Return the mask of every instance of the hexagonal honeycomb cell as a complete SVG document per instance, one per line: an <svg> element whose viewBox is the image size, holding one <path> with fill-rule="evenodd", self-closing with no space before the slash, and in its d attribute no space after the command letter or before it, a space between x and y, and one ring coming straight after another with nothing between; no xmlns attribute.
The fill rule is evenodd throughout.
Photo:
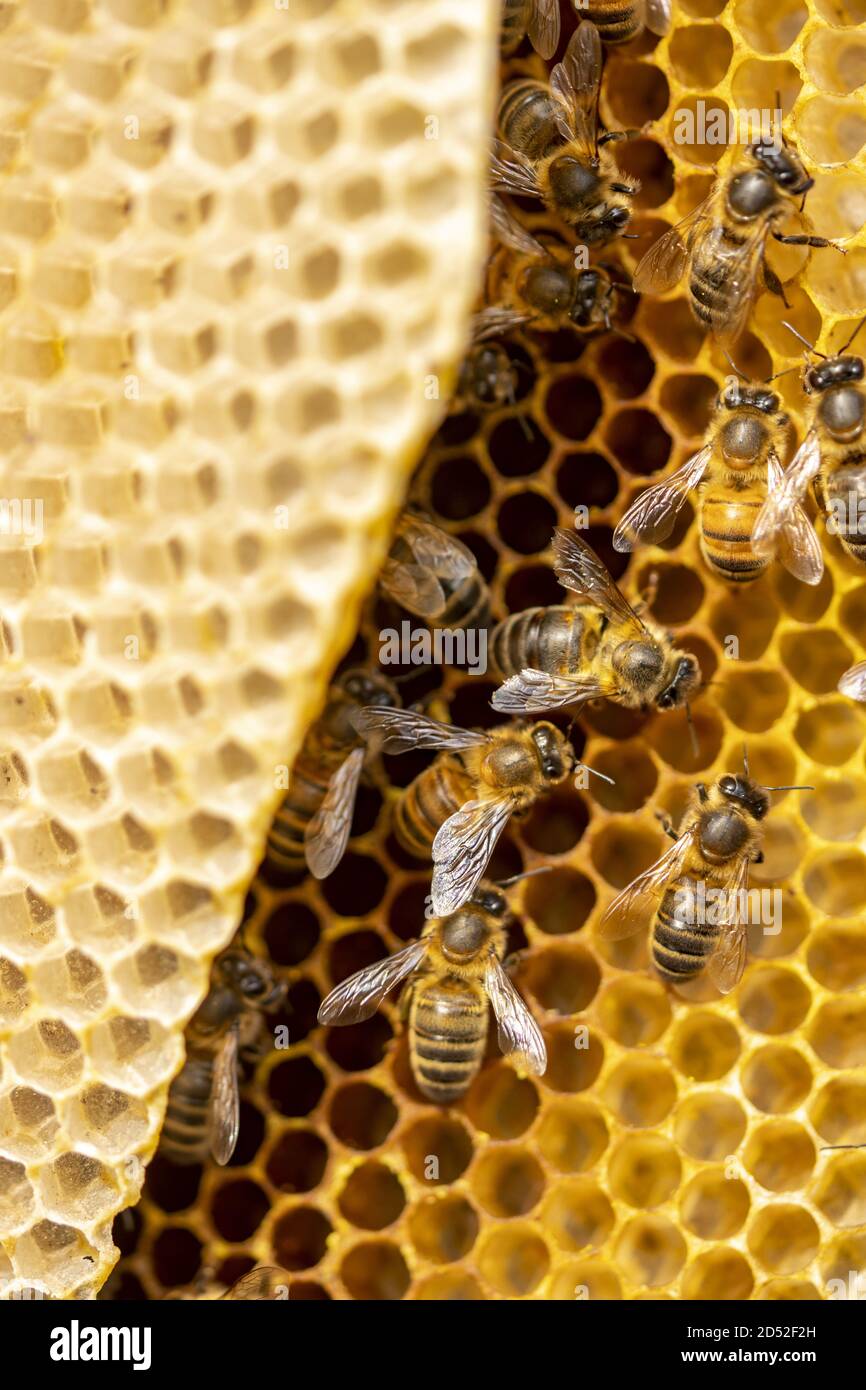
<svg viewBox="0 0 866 1390"><path fill-rule="evenodd" d="M135 1203L162 1124L168 1085L183 1062L183 1029L207 990L210 962L233 936L280 792L276 770L292 761L383 557L412 465L444 413L444 402L416 382L455 375L485 248L484 166L493 95L494 4L488 0L464 14L410 0L387 8L388 45L379 45L372 17L344 0L175 0L15 0L0 7L0 657L0 1296L93 1297L113 1265L113 1218ZM319 1248L324 1224L301 1215L286 1223L286 1249ZM460 138L435 139L427 116ZM249 1236L226 1208L225 1229Z"/></svg>

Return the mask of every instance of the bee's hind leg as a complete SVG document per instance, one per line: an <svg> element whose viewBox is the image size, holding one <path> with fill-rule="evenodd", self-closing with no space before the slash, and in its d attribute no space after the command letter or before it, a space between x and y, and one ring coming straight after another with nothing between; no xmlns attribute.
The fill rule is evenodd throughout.
<svg viewBox="0 0 866 1390"><path fill-rule="evenodd" d="M790 308L791 306L786 296L784 288L781 281L775 272L764 261L763 268L763 278L764 284L768 292L782 298L784 304L786 308Z"/></svg>

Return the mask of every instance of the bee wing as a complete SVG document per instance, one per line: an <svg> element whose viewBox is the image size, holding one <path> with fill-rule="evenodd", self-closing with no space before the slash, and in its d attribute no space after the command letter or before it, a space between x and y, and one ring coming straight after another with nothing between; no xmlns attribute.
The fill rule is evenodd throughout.
<svg viewBox="0 0 866 1390"><path fill-rule="evenodd" d="M427 950L427 940L414 941L393 955L353 974L328 994L318 1010L318 1022L323 1025L333 1024L339 1026L357 1023L371 1017L389 992L418 967Z"/></svg>
<svg viewBox="0 0 866 1390"><path fill-rule="evenodd" d="M513 801L509 795L467 802L440 827L433 842L432 853L434 868L432 883L432 908L435 916L444 917L454 912L466 902L482 878L499 837L512 813Z"/></svg>
<svg viewBox="0 0 866 1390"><path fill-rule="evenodd" d="M701 481L712 457L714 445L710 443L693 456L666 481L650 488L642 494L627 511L614 531L613 542L614 548L621 553L631 551L638 540L651 544L664 540L671 534L677 517L689 494Z"/></svg>
<svg viewBox="0 0 866 1390"><path fill-rule="evenodd" d="M379 586L388 597L419 617L435 617L443 608L446 602L446 595L436 576L421 566L388 558L383 565L379 578Z"/></svg>
<svg viewBox="0 0 866 1390"><path fill-rule="evenodd" d="M732 252L720 238L716 237L716 248L719 264L719 273L724 279L726 290L711 311L711 325L714 335L723 343L730 343L736 340L745 329L754 302L770 224L758 221L741 246Z"/></svg>
<svg viewBox="0 0 866 1390"><path fill-rule="evenodd" d="M672 18L672 5L671 0L644 0L644 22L647 28L654 34L663 38L669 31Z"/></svg>
<svg viewBox="0 0 866 1390"><path fill-rule="evenodd" d="M778 534L778 553L780 561L788 571L803 582L813 585L818 584L823 576L824 564L820 543L809 518L799 502L792 499L788 511L781 524ZM784 475L781 463L772 451L768 459L768 496L782 486Z"/></svg>
<svg viewBox="0 0 866 1390"><path fill-rule="evenodd" d="M289 1277L285 1270L276 1267L260 1265L249 1271L240 1278L221 1296L221 1300L247 1301L272 1299L277 1300L288 1298L289 1282Z"/></svg>
<svg viewBox="0 0 866 1390"><path fill-rule="evenodd" d="M537 198L541 197L541 189L534 166L527 157L500 140L494 139L491 157L491 172L493 186L509 193Z"/></svg>
<svg viewBox="0 0 866 1390"><path fill-rule="evenodd" d="M512 1057L526 1073L542 1076L547 1068L547 1055L543 1036L531 1013L513 983L497 958L492 956L485 972L485 985L498 1025L498 1042L503 1055Z"/></svg>
<svg viewBox="0 0 866 1390"><path fill-rule="evenodd" d="M749 860L745 855L733 861L730 876L723 886L727 896L721 928L715 947L707 963L708 976L722 994L729 993L739 981L744 971L747 955L746 922L740 919L739 906L741 894L747 887L749 872Z"/></svg>
<svg viewBox="0 0 866 1390"><path fill-rule="evenodd" d="M605 693L597 680L585 680L564 676L555 676L533 668L524 668L521 672L507 679L494 693L491 700L492 707L500 712L515 714L544 711L596 698Z"/></svg>
<svg viewBox="0 0 866 1390"><path fill-rule="evenodd" d="M228 1163L234 1151L238 1138L240 1119L240 1107L238 1077L238 1026L237 1021L226 1034L214 1061L209 1117L209 1129L210 1147L213 1158L220 1166Z"/></svg>
<svg viewBox="0 0 866 1390"><path fill-rule="evenodd" d="M519 223L499 197L492 195L490 203L490 214L494 233L498 241L509 248L523 254L545 258L547 252L532 234Z"/></svg>
<svg viewBox="0 0 866 1390"><path fill-rule="evenodd" d="M634 290L641 293L662 294L674 288L682 278L688 261L690 246L710 213L713 193L679 222L660 237L646 253L636 267L632 281Z"/></svg>
<svg viewBox="0 0 866 1390"><path fill-rule="evenodd" d="M611 621L622 624L641 634L645 632L644 626L613 580L606 568L587 543L576 532L556 528L552 543L555 556L555 571L560 583L603 612Z"/></svg>
<svg viewBox="0 0 866 1390"><path fill-rule="evenodd" d="M600 935L607 940L618 940L632 935L645 925L656 912L661 895L669 882L677 878L684 866L695 839L696 829L691 828L682 834L669 850L616 897L604 913L600 926Z"/></svg>
<svg viewBox="0 0 866 1390"><path fill-rule="evenodd" d="M442 723L414 710L402 710L377 706L364 706L351 718L354 726L364 739L377 738L381 749L389 753L400 753L418 749L427 749L455 751L483 745L489 741L489 734L467 730Z"/></svg>
<svg viewBox="0 0 866 1390"><path fill-rule="evenodd" d="M541 57L548 59L552 57L559 43L561 23L560 18L559 0L534 0L531 8L527 31L532 46Z"/></svg>
<svg viewBox="0 0 866 1390"><path fill-rule="evenodd" d="M487 307L473 316L471 327L471 339L474 344L505 335L511 330L533 320L531 315L507 308L497 307Z"/></svg>
<svg viewBox="0 0 866 1390"><path fill-rule="evenodd" d="M348 841L358 786L364 762L366 750L361 747L353 750L330 780L325 796L317 812L306 827L304 838L306 862L313 877L320 880L328 877L341 861Z"/></svg>
<svg viewBox="0 0 866 1390"><path fill-rule="evenodd" d="M560 133L566 141L576 141L582 152L589 160L596 161L598 153L598 100L602 69L602 46L598 30L592 22L583 20L570 39L562 61L553 68L550 78L550 91L555 100L554 114Z"/></svg>
<svg viewBox="0 0 866 1390"><path fill-rule="evenodd" d="M752 548L757 555L768 558L775 553L778 535L787 521L793 504L799 504L805 495L810 482L817 476L821 465L820 441L816 430L810 429L787 470L783 472L780 481L777 472L773 472L768 484L768 494L758 514L751 542Z"/></svg>
<svg viewBox="0 0 866 1390"><path fill-rule="evenodd" d="M839 692L855 700L866 702L866 661L861 661L848 669L839 680L837 688Z"/></svg>

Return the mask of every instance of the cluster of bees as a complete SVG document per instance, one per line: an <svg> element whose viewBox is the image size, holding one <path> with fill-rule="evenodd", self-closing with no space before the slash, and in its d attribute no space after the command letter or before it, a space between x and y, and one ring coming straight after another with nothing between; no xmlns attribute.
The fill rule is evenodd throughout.
<svg viewBox="0 0 866 1390"><path fill-rule="evenodd" d="M372 667L349 669L336 679L321 717L309 732L269 838L268 857L279 870L328 877L346 852L358 787L378 754L430 749L438 755L402 792L394 810L393 831L406 853L433 863L429 917L416 941L342 982L320 1005L319 1023L344 1026L370 1017L391 990L405 983L401 1005L416 1084L427 1099L445 1105L461 1098L482 1063L492 1005L501 1050L527 1073L543 1074L547 1060L542 1034L511 980L506 953L509 882L496 884L485 877L497 840L511 817L519 817L576 771L570 739L555 724L533 716L605 699L635 710L686 710L703 685L698 661L650 618L647 596L630 603L578 531L555 531L555 572L570 601L513 614L491 628L489 648L499 685L491 704L511 721L487 730L462 729L402 705L397 683ZM684 280L693 314L728 349L743 331L760 287L784 298L784 288L764 258L768 239L812 247L837 246L821 237L780 229L793 216L800 219L812 178L781 130L746 147L704 201L649 249L626 288L603 259L580 268L579 248L597 257L627 231L637 185L618 172L609 146L633 133L602 130L598 110L604 46L670 28L671 0L601 0L577 10L582 18L546 82L521 77L503 89L491 162L491 229L510 261L499 281L501 298L477 313L457 392L477 409L514 399L514 368L502 340L513 328L615 331L623 294L663 294ZM804 505L809 488L852 558L866 562L857 502L866 503L866 397L863 359L848 352L861 323L844 346L827 358L804 340L807 435L785 468L790 423L770 385L735 378L718 397L703 446L672 476L642 493L617 526L613 543L620 552L667 539L688 496L696 495L701 551L709 569L731 586L752 582L777 560L802 582L817 585L824 571L821 544ZM650 924L654 968L672 986L706 972L722 993L736 986L746 960L746 924L738 915L751 864L761 859L762 826L774 790L757 784L744 770L695 787L669 850L607 907L600 931L614 940ZM215 964L212 989L190 1027L187 1064L172 1087L162 1149L177 1162L228 1161L238 1132L238 1047L249 1042L283 993L265 965L234 945ZM489 592L469 549L415 512L402 517L379 582L382 593L432 628L488 628ZM560 46L560 0L505 0L501 48L508 55L527 37L547 60ZM541 245L501 195L536 199L573 233L574 247ZM682 892L700 884L720 890L731 906L705 922L682 917ZM866 661L845 674L839 689L866 701ZM266 1271L228 1296L253 1298Z"/></svg>

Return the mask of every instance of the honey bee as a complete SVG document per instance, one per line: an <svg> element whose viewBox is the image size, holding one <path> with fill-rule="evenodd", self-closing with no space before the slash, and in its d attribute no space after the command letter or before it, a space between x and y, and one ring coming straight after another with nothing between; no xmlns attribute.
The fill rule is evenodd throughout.
<svg viewBox="0 0 866 1390"><path fill-rule="evenodd" d="M619 296L627 287L612 279L613 267L601 264L578 270L570 253L545 247L513 218L500 199L493 197L492 214L495 233L504 246L518 253L518 259L508 257L508 270L499 294L506 302L500 306L491 306L476 314L474 329L477 340L501 334L528 323L543 331L555 331L566 326L586 335L604 329L611 330Z"/></svg>
<svg viewBox="0 0 866 1390"><path fill-rule="evenodd" d="M323 714L310 730L293 767L286 795L273 821L267 839L267 860L280 870L292 872L306 867L319 880L331 874L342 859L349 836L356 795L365 762L365 750L352 723L352 715L364 705L377 704L395 705L400 703L396 687L379 672L364 668L354 668L341 674L332 686Z"/></svg>
<svg viewBox="0 0 866 1390"><path fill-rule="evenodd" d="M805 367L803 388L810 398L810 417L805 439L784 476L783 485L768 498L759 515L755 529L755 549L762 554L771 549L812 482L818 504L850 557L866 565L866 396L863 359L854 355L845 355L866 319L857 324L846 344L832 357L823 357L820 365ZM815 581L821 580L823 559ZM788 324L788 328L804 341L799 333Z"/></svg>
<svg viewBox="0 0 866 1390"><path fill-rule="evenodd" d="M401 518L387 559L380 574L379 586L388 597L429 624L453 629L484 628L489 623L490 611L489 591L469 548L424 518L406 512Z"/></svg>
<svg viewBox="0 0 866 1390"><path fill-rule="evenodd" d="M391 988L411 976L401 1002L401 1011L408 1024L411 1067L418 1088L429 1101L452 1105L464 1095L481 1066L487 1038L489 1001L497 1019L499 1047L525 1072L542 1076L547 1066L546 1046L538 1027L503 966L510 913L502 888L481 882L458 910L427 922L420 938L387 959L360 970L330 992L317 1013L320 1024L346 1025L371 1017Z"/></svg>
<svg viewBox="0 0 866 1390"><path fill-rule="evenodd" d="M626 42L635 38L646 28L656 35L664 37L670 29L672 14L672 0L597 0L593 3L579 5L572 1L580 15L596 25L603 41L610 45Z"/></svg>
<svg viewBox="0 0 866 1390"><path fill-rule="evenodd" d="M491 698L494 709L508 713L536 712L605 697L632 709L688 707L688 700L702 682L698 659L674 646L671 636L630 606L597 556L578 534L559 529L554 532L555 571L561 584L578 595L578 605L530 609L507 618L495 627L491 636L491 653L499 674L508 677Z"/></svg>
<svg viewBox="0 0 866 1390"><path fill-rule="evenodd" d="M419 858L433 857L432 908L438 918L456 912L471 896L480 881L499 838L511 816L526 814L538 798L563 782L574 766L574 751L564 735L551 723L511 724L484 732L449 726L412 710L370 708L360 711L354 723L365 738L373 738L386 753L399 753L421 749L437 749L441 755L405 789L396 807L394 829L402 848Z"/></svg>
<svg viewBox="0 0 866 1390"><path fill-rule="evenodd" d="M845 671L839 681L837 687L839 692L856 701L866 703L866 661L862 661L852 666Z"/></svg>
<svg viewBox="0 0 866 1390"><path fill-rule="evenodd" d="M495 142L492 160L493 186L506 192L540 199L547 208L575 230L578 240L588 246L601 246L618 234L623 234L630 218L630 202L640 186L621 175L607 145L613 141L630 137L627 132L599 132L598 99L602 68L602 49L596 26L583 21L572 36L561 63L553 68L549 85L530 79L519 79L505 86L497 118L502 139Z"/></svg>
<svg viewBox="0 0 866 1390"><path fill-rule="evenodd" d="M190 1023L187 1034L187 1057L183 1068L171 1084L160 1147L162 1153L177 1165L202 1164L210 1154L219 1165L227 1164L234 1151L239 1129L238 1065L240 1048L254 1046L261 1033L264 1014L277 1008L285 995L285 986L276 982L268 964L236 945L218 956L213 966L209 991Z"/></svg>
<svg viewBox="0 0 866 1390"><path fill-rule="evenodd" d="M690 304L696 319L723 341L735 340L745 328L762 276L765 289L784 298L781 282L765 261L765 249L769 235L782 244L845 249L825 238L806 234L783 234L777 225L794 211L796 199L803 198L814 183L795 151L779 138L765 136L748 146L728 173L716 181L709 197L666 233L649 249L636 268L632 284L639 293L662 294L674 288L687 272Z"/></svg>
<svg viewBox="0 0 866 1390"><path fill-rule="evenodd" d="M664 830L675 843L659 860L615 898L603 916L600 934L611 941L628 937L652 921L651 950L655 970L667 984L678 985L695 978L706 969L711 982L724 994L736 986L745 968L747 913L744 907L750 864L762 862L762 823L770 808L768 792L809 788L761 787L750 778L747 765L743 775L724 775L710 788L699 782L691 795L678 835L669 822L663 820Z"/></svg>
<svg viewBox="0 0 866 1390"><path fill-rule="evenodd" d="M666 481L646 490L627 511L613 534L614 549L629 552L637 539L652 545L668 537L689 494L697 490L702 554L710 569L726 582L738 584L752 582L765 572L776 549L785 568L805 583L818 584L824 568L820 544L809 519L799 503L789 506L780 522L772 549L760 554L753 544L757 518L767 499L779 496L785 478L780 460L789 423L788 416L781 412L779 398L766 388L730 384L719 396L704 446Z"/></svg>
<svg viewBox="0 0 866 1390"><path fill-rule="evenodd" d="M561 23L559 0L504 0L500 39L500 52L506 57L515 52L526 34L537 53L546 60L552 57L559 43Z"/></svg>

